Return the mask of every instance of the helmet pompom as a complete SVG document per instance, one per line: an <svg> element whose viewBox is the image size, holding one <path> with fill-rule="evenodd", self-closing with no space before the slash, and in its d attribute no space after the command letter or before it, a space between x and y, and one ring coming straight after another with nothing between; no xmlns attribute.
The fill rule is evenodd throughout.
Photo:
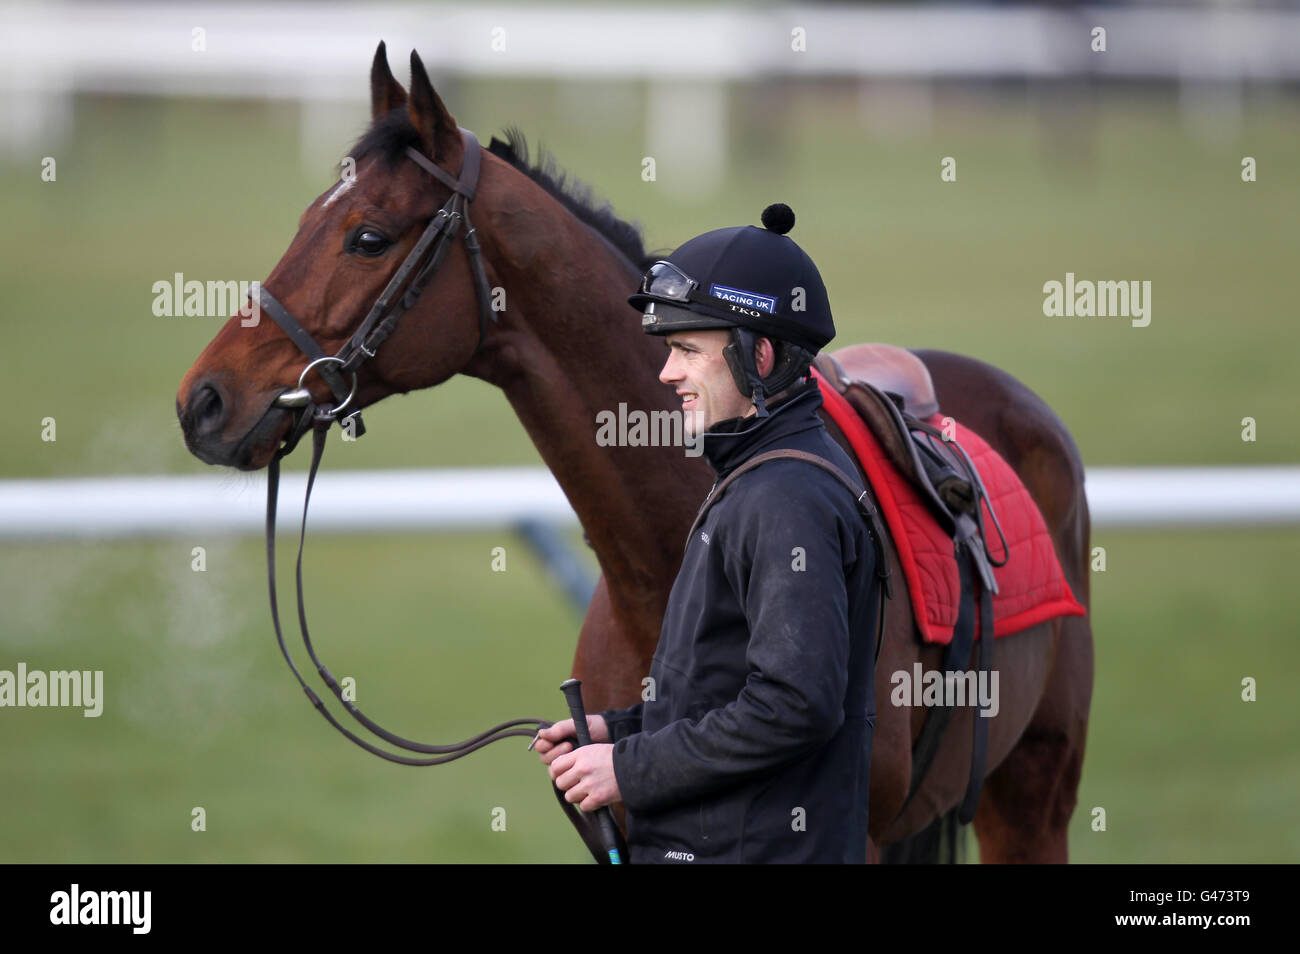
<svg viewBox="0 0 1300 954"><path fill-rule="evenodd" d="M791 231L795 223L795 215L791 208L783 203L775 203L765 208L762 213L761 220L764 227L777 234L784 235Z"/></svg>

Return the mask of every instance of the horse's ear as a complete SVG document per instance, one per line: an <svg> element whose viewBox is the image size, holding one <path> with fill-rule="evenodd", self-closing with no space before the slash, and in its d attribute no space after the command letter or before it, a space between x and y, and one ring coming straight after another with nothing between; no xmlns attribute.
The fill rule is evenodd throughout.
<svg viewBox="0 0 1300 954"><path fill-rule="evenodd" d="M372 65L371 80L372 120L377 120L392 110L406 104L407 96L405 91L392 75L386 56L386 45L382 40L377 48Z"/></svg>
<svg viewBox="0 0 1300 954"><path fill-rule="evenodd" d="M411 77L408 110L412 123L420 135L427 153L436 160L451 153L460 141L459 130L455 119L445 106L433 88L418 53L413 50L411 54Z"/></svg>

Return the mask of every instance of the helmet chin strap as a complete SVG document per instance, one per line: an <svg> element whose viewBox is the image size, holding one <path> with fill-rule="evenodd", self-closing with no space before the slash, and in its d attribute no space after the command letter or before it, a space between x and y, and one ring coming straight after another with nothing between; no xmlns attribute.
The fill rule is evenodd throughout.
<svg viewBox="0 0 1300 954"><path fill-rule="evenodd" d="M749 396L757 409L757 418L762 419L769 415L765 402L765 388L757 368L755 358L756 335L748 329L737 326L731 329L731 341L722 351L740 394Z"/></svg>
<svg viewBox="0 0 1300 954"><path fill-rule="evenodd" d="M762 419L769 415L765 400L766 396L778 394L787 388L806 372L806 366L810 358L803 350L787 343L775 361L774 367L765 384L759 374L756 363L755 350L759 335L747 328L736 326L731 329L731 342L724 347L723 354L740 394L750 397L757 410L757 418Z"/></svg>

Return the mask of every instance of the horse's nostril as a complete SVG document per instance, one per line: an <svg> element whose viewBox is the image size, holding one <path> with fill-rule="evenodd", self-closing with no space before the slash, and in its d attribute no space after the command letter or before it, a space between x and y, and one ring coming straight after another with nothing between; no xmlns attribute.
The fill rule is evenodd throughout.
<svg viewBox="0 0 1300 954"><path fill-rule="evenodd" d="M208 385L203 385L194 392L190 404L190 415L198 433L208 434L220 429L224 416L224 407L221 397L214 388Z"/></svg>

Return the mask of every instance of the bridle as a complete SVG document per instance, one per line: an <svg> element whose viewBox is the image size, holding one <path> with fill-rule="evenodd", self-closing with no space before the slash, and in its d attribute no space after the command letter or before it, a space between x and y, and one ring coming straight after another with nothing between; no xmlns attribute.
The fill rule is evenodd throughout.
<svg viewBox="0 0 1300 954"><path fill-rule="evenodd" d="M390 336L403 314L416 302L443 259L463 221L466 227L465 242L475 287L479 316L479 340L474 353L481 347L489 321L497 321L489 305L490 293L475 229L469 219L469 203L474 199L481 162L480 146L474 133L461 127L465 153L459 177L454 178L412 147L406 147L406 155L453 192L436 214L347 343L334 355L326 355L311 335L263 285L258 287L258 303L311 360L299 376L297 387L276 397L273 407L313 408L310 415L303 413L289 440L287 452L291 451L307 428L300 421L310 416L312 421L333 421L355 399L358 368L374 356L379 346ZM309 391L302 386L307 374L316 366L339 403L328 409L314 405ZM364 434L364 426L355 410L348 418L356 418L356 437ZM346 388L343 374L351 377L351 386Z"/></svg>
<svg viewBox="0 0 1300 954"><path fill-rule="evenodd" d="M264 287L258 288L258 303L310 359L298 378L297 387L278 396L271 406L299 409L294 425L268 466L266 541L270 603L277 641L285 659L310 701L333 727L359 746L388 761L415 766L433 765L451 761L500 739L516 736L531 736L551 722L537 719L517 719L502 723L460 743L442 746L417 743L387 731L367 717L346 695L342 687L316 655L305 618L302 572L303 548L308 507L329 428L356 397L358 368L372 357L393 331L402 315L413 306L450 247L463 220L466 230L464 238L476 290L479 314L479 349L493 314L489 306L490 293L468 207L474 197L481 161L480 145L472 132L461 128L465 149L460 175L454 178L413 148L405 149L409 157L452 191L349 340L336 355L327 355L293 315ZM380 739L404 750L435 756L421 759L389 752L354 734L339 722L303 678L286 647L279 619L275 566L275 525L281 458L291 452L309 428L313 431L313 450L305 494L296 565L297 608L303 642L322 679L355 720ZM313 368L321 374L338 403L331 407L316 405L303 383ZM366 432L356 409L344 419L354 419L356 437Z"/></svg>

